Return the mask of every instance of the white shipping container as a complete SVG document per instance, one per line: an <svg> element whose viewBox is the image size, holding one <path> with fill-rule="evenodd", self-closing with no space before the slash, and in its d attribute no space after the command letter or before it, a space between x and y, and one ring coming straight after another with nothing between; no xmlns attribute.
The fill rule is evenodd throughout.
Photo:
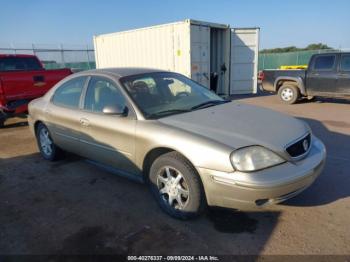
<svg viewBox="0 0 350 262"><path fill-rule="evenodd" d="M236 28L232 29L229 25L212 23L187 19L183 21L138 29L94 36L94 43L96 64L96 68L119 67L148 67L177 72L187 76L222 95L256 93L257 89L257 75L259 28Z"/></svg>

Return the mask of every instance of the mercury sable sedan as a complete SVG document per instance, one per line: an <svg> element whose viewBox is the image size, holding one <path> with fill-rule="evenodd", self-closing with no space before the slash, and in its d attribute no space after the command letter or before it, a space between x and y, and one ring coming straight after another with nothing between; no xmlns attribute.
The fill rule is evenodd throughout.
<svg viewBox="0 0 350 262"><path fill-rule="evenodd" d="M31 102L29 106L29 124L36 137L42 157L52 161L59 158L64 150L78 154L110 169L117 170L119 174L145 181L162 209L173 217L184 219L198 215L207 205L246 210L256 209L286 200L296 195L312 184L323 168L326 154L324 144L313 135L307 124L294 118L267 109L225 100L185 76L175 73L149 69L133 68L115 68L81 72L68 77L61 81L44 96Z"/></svg>

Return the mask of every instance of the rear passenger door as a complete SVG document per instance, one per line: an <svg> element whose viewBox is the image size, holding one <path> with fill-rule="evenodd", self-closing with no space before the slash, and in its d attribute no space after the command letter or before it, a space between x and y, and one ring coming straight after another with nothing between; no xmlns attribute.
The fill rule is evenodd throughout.
<svg viewBox="0 0 350 262"><path fill-rule="evenodd" d="M87 80L87 76L82 76L80 77L76 77L65 82L59 87L55 91L48 106L44 109L46 121L45 122L49 129L54 142L60 147L68 151L79 154L80 152L80 143L81 129L80 120L82 112L80 109L82 93Z"/></svg>
<svg viewBox="0 0 350 262"><path fill-rule="evenodd" d="M306 83L306 87L308 95L332 96L336 93L337 71L337 54L325 54L323 55L319 55L315 56L310 66L312 67L308 69Z"/></svg>
<svg viewBox="0 0 350 262"><path fill-rule="evenodd" d="M81 147L82 155L88 158L126 172L136 174L140 172L134 164L135 140L135 133L136 117L131 107L128 103L123 93L115 81L109 78L97 76L92 76L89 82L85 95L83 109L83 114L80 120L82 126ZM111 107L116 106L123 108L128 107L128 113L124 115L114 115L104 114L103 109L107 106Z"/></svg>
<svg viewBox="0 0 350 262"><path fill-rule="evenodd" d="M338 72L337 77L338 75L337 83L337 87L336 89L338 94L341 95L350 95L350 54L341 54L341 55Z"/></svg>

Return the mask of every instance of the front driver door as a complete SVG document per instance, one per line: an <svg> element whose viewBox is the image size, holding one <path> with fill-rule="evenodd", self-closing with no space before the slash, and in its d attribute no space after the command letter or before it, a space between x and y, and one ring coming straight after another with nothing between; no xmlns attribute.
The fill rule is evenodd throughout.
<svg viewBox="0 0 350 262"><path fill-rule="evenodd" d="M85 94L83 114L80 121L82 126L81 147L81 151L84 156L90 159L129 173L136 174L140 172L134 163L135 159L135 132L136 118L131 107L126 101L126 99L119 87L112 79L98 76L92 76L90 80ZM107 106L112 106L127 107L129 111L127 115L112 115L104 114L103 109Z"/></svg>
<svg viewBox="0 0 350 262"><path fill-rule="evenodd" d="M323 55L317 55L311 63L310 67L308 70L306 84L308 95L333 96L336 90L337 72L336 68L337 56L336 54L325 54Z"/></svg>
<svg viewBox="0 0 350 262"><path fill-rule="evenodd" d="M350 94L350 54L342 54L341 57L338 74L337 87L337 93L340 95L344 95L349 96Z"/></svg>

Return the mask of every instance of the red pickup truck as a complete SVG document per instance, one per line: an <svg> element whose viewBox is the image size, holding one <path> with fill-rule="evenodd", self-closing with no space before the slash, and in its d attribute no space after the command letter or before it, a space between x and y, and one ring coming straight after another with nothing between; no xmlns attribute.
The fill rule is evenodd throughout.
<svg viewBox="0 0 350 262"><path fill-rule="evenodd" d="M43 95L58 82L73 72L69 69L45 70L39 59L33 55L8 55L0 54L0 127L2 127L6 119L27 111L27 106L30 101Z"/></svg>

